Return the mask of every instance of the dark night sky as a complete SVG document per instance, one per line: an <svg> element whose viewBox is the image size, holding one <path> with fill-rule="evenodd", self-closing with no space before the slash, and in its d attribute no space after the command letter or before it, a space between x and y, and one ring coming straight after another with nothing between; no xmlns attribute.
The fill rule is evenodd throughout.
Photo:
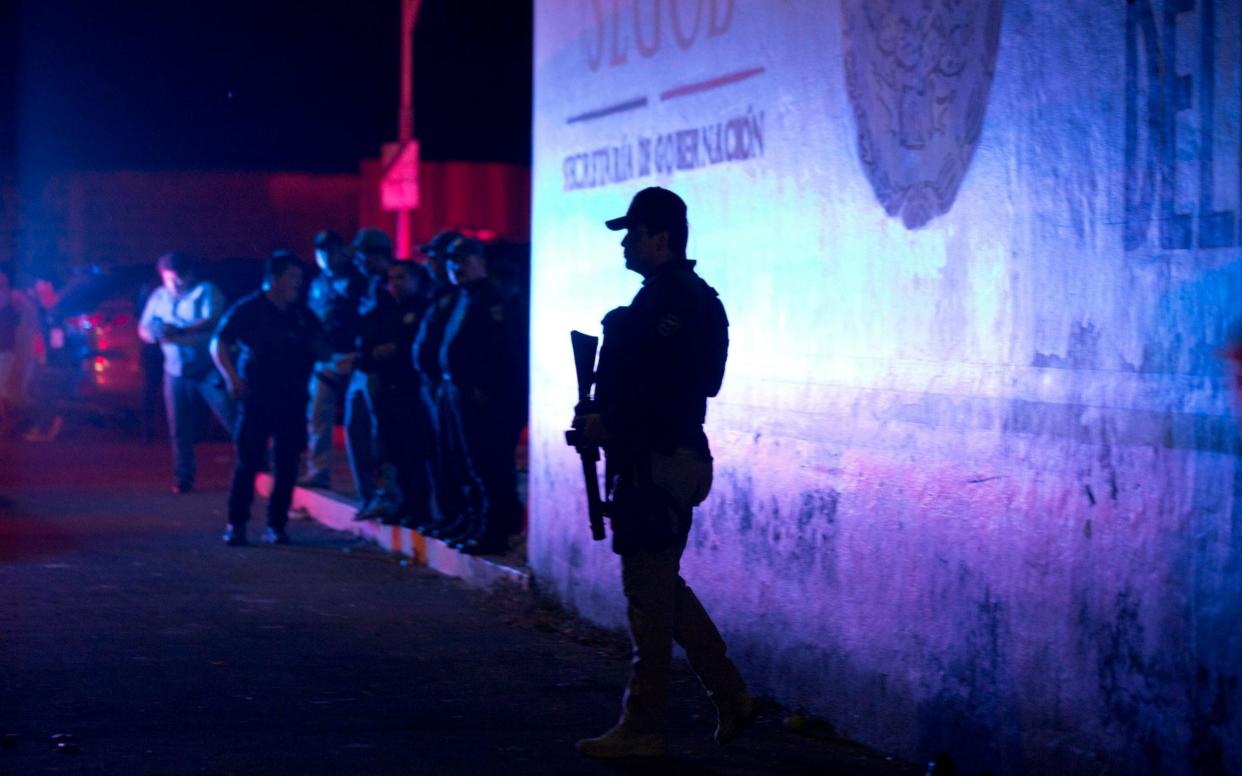
<svg viewBox="0 0 1242 776"><path fill-rule="evenodd" d="M16 6L12 0L0 0L0 176L10 175L15 171L16 113L16 83L15 74L17 57L16 46Z"/></svg>
<svg viewBox="0 0 1242 776"><path fill-rule="evenodd" d="M19 170L36 175L71 169L274 169L352 172L361 158L378 156L380 144L396 137L400 50L400 0L268 2L217 0L212 2L24 0L19 17L16 108ZM416 35L416 130L425 158L530 162L531 0L425 0Z"/></svg>

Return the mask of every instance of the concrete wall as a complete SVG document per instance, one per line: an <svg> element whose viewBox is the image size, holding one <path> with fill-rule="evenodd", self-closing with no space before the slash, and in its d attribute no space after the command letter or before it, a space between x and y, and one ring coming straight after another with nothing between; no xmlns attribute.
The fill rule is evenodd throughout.
<svg viewBox="0 0 1242 776"><path fill-rule="evenodd" d="M589 3L543 0L537 1L530 554L539 585L600 623L623 623L617 560L587 532L578 464L560 438L575 399L568 330L598 331L603 312L630 299L639 279L623 271L617 235L602 228L643 185L671 186L690 203L691 256L721 293L732 319L733 350L723 392L708 408L717 484L698 515L682 570L716 618L745 674L758 690L831 719L843 733L911 758L948 750L971 772L1209 773L1242 771L1238 678L1242 657L1242 480L1232 376L1221 354L1242 315L1239 136L1241 9L1226 0L990 0L926 3L921 0L623 0Z"/></svg>

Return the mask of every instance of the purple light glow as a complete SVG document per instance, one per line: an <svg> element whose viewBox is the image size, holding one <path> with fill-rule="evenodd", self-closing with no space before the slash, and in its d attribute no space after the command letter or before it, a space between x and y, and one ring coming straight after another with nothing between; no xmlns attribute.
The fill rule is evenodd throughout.
<svg viewBox="0 0 1242 776"><path fill-rule="evenodd" d="M828 716L842 733L913 758L949 749L967 770L1074 771L1108 762L1120 772L1153 773L1147 750L1158 751L1163 772L1242 769L1242 716L1212 717L1202 686L1233 688L1242 634L1232 614L1242 603L1242 550L1234 507L1242 483L1234 397L1238 379L1218 354L1241 318L1238 145L1242 8L1223 2L1082 4L1072 12L1044 0L929 5L918 1L636 3L665 28L711 9L730 20L715 34L653 51L653 18L631 30L633 6L542 1L536 7L530 562L552 593L599 622L623 623L616 559L589 539L575 461L559 438L575 395L566 331L599 332L598 320L637 289L603 220L623 212L633 191L651 184L672 187L689 203L691 256L728 307L733 348L722 394L708 406L717 481L697 517L683 571L720 624L750 681L761 691ZM636 110L600 112L605 95L653 98ZM1162 113L1171 84L1186 92L1185 108Z"/></svg>

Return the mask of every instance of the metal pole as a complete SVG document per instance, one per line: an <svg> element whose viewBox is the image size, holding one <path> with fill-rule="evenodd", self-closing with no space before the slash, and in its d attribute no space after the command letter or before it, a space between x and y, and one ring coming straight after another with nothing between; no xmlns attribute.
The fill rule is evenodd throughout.
<svg viewBox="0 0 1242 776"><path fill-rule="evenodd" d="M413 139L414 113L413 101L414 79L413 34L422 0L402 0L401 39L401 67L398 139L402 147ZM412 257L413 251L411 228L411 210L402 209L397 211L397 225L396 244L398 257L408 259Z"/></svg>

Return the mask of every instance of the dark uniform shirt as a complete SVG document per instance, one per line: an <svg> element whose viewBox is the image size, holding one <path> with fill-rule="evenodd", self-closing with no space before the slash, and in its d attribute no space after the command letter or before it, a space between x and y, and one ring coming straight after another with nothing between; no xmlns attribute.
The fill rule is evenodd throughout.
<svg viewBox="0 0 1242 776"><path fill-rule="evenodd" d="M311 281L307 303L323 325L329 346L335 354L352 352L358 332L360 302L368 287L365 278L355 270L350 269L340 276L319 275Z"/></svg>
<svg viewBox="0 0 1242 776"><path fill-rule="evenodd" d="M237 370L250 389L252 403L292 405L303 411L308 397L308 383L315 361L325 359L330 355L322 325L309 307L301 303L294 303L281 310L260 290L242 298L227 311L217 328L216 335L223 345L237 345L242 350Z"/></svg>
<svg viewBox="0 0 1242 776"><path fill-rule="evenodd" d="M413 365L423 378L433 385L440 382L442 375L440 364L440 350L446 325L455 308L459 287L446 284L436 287L428 308L423 315L411 349Z"/></svg>
<svg viewBox="0 0 1242 776"><path fill-rule="evenodd" d="M419 375L412 357L412 347L428 304L426 298L422 296L403 301L394 300L377 308L363 318L359 340L360 357L357 362L358 369L378 375L383 387L403 390L417 388ZM375 348L381 345L394 345L394 351L389 357L377 359L372 355Z"/></svg>
<svg viewBox="0 0 1242 776"><path fill-rule="evenodd" d="M380 308L393 302L392 298L387 289L387 277L375 276L364 278L363 285L363 293L359 301L358 313L360 317L368 315Z"/></svg>
<svg viewBox="0 0 1242 776"><path fill-rule="evenodd" d="M483 278L461 286L453 311L446 324L440 351L439 365L446 379L451 379L464 394L509 414L525 410L525 366L528 354L520 347L520 337L525 325L516 313L517 308L491 279Z"/></svg>
<svg viewBox="0 0 1242 776"><path fill-rule="evenodd" d="M604 423L610 434L610 454L646 451L670 452L680 446L708 453L707 441L702 429L705 418L707 397L717 394L727 352L727 319L716 292L694 272L694 261L676 260L660 266L647 277L629 307L612 311L604 320L604 345L601 351L596 395Z"/></svg>

